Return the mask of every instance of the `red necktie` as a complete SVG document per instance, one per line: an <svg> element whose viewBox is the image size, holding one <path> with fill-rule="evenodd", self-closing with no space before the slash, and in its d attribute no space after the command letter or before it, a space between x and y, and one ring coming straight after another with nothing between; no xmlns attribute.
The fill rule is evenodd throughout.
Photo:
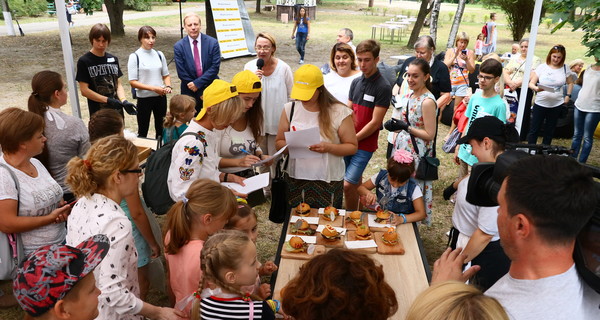
<svg viewBox="0 0 600 320"><path fill-rule="evenodd" d="M193 51L194 61L198 78L202 76L203 72L202 71L202 66L200 60L200 56L197 44L198 44L198 41L197 40L193 40L193 47L194 45Z"/></svg>

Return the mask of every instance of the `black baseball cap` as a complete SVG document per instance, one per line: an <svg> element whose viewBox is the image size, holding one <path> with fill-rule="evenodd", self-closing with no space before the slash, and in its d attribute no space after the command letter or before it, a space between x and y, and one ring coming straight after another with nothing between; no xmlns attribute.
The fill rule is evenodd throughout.
<svg viewBox="0 0 600 320"><path fill-rule="evenodd" d="M468 144L470 140L474 139L483 140L483 138L487 137L499 143L514 142L518 142L519 138L518 132L516 130L513 125L507 125L496 117L492 116L483 116L485 117L478 118L473 121L468 130L467 134L460 138L457 142L457 144Z"/></svg>

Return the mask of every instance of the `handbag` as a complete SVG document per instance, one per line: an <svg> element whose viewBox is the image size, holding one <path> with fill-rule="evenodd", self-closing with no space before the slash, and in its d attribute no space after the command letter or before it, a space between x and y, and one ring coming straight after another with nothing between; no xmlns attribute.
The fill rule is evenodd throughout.
<svg viewBox="0 0 600 320"><path fill-rule="evenodd" d="M289 196L289 187L288 182L285 176L289 159L288 155L277 162L275 170L275 176L271 182L271 193L272 199L269 214L269 220L275 223L283 223L290 211ZM289 123L291 124L294 112L295 105L295 101L293 101L291 106L290 119Z"/></svg>
<svg viewBox="0 0 600 320"><path fill-rule="evenodd" d="M13 233L8 234L0 232L0 280L8 280L13 279L16 273L17 266L24 256L19 234ZM19 192L19 183L13 171L9 167L0 162L0 166L6 169L15 183L18 194ZM19 194L17 200L19 203ZM18 206L17 211L18 213Z"/></svg>
<svg viewBox="0 0 600 320"><path fill-rule="evenodd" d="M461 137L461 132L457 130L459 128L455 128L450 134L448 138L442 147L442 150L447 153L454 153L456 148L458 139Z"/></svg>
<svg viewBox="0 0 600 320"><path fill-rule="evenodd" d="M469 119L466 116L466 109L467 105L465 104L463 99L459 104L454 113L454 120L457 128L459 132L464 133L464 130L467 124Z"/></svg>
<svg viewBox="0 0 600 320"><path fill-rule="evenodd" d="M512 92L509 88L505 88L504 90L504 94L503 99L506 104L508 109L510 113L510 115L507 121L509 123L515 123L518 110L519 100L518 101L518 96L516 90Z"/></svg>
<svg viewBox="0 0 600 320"><path fill-rule="evenodd" d="M440 162L438 158L436 158L436 150L435 152L436 145L438 125L437 118L437 111L436 113L436 130L434 138L433 148L429 150L426 150L423 156L419 156L419 163L416 169L415 178L420 180L427 181L431 181L439 179L438 173L438 169ZM417 154L420 155L419 149L415 139L413 135L409 133L414 147ZM406 122L410 125L408 117L408 103L407 103L405 116ZM431 150L431 156L428 155Z"/></svg>

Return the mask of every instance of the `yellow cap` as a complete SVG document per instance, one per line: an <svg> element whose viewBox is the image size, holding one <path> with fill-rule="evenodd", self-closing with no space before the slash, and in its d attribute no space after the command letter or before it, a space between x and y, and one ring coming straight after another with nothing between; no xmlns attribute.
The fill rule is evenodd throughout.
<svg viewBox="0 0 600 320"><path fill-rule="evenodd" d="M237 90L235 86L223 80L216 79L204 90L202 98L203 102L203 107L197 116L195 120L200 120L205 115L208 108L233 97L238 96Z"/></svg>
<svg viewBox="0 0 600 320"><path fill-rule="evenodd" d="M311 99L316 89L324 84L323 76L321 70L317 66L309 64L305 64L298 69L294 74L294 81L293 86L290 97L293 99L304 101L307 101Z"/></svg>
<svg viewBox="0 0 600 320"><path fill-rule="evenodd" d="M232 80L232 84L236 86L239 93L252 93L261 92L262 88L261 81L257 75L252 72L248 70L245 70L238 73L234 76Z"/></svg>

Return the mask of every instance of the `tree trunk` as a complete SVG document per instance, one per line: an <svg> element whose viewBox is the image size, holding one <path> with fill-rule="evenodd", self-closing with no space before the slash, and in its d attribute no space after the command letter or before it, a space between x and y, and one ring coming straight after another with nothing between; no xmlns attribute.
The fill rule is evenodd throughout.
<svg viewBox="0 0 600 320"><path fill-rule="evenodd" d="M216 32L213 15L212 11L212 7L210 1L211 0L206 0L205 3L205 7L206 19L205 23L206 27L206 34L216 39L217 37Z"/></svg>
<svg viewBox="0 0 600 320"><path fill-rule="evenodd" d="M446 48L450 48L454 46L456 35L460 26L460 24L464 11L466 0L459 0L456 12L447 43Z"/></svg>
<svg viewBox="0 0 600 320"><path fill-rule="evenodd" d="M374 0L369 0L368 5L369 8L372 8L374 5Z"/></svg>
<svg viewBox="0 0 600 320"><path fill-rule="evenodd" d="M439 15L441 4L441 0L434 0L433 7L431 12L430 25L430 35L434 41L435 44L437 36L437 31Z"/></svg>
<svg viewBox="0 0 600 320"><path fill-rule="evenodd" d="M432 9L432 6L428 6L430 0L421 0L421 5L417 16L417 20L416 20L408 42L407 47L412 49L419 36L422 27L426 17Z"/></svg>
<svg viewBox="0 0 600 320"><path fill-rule="evenodd" d="M256 0L256 13L259 13L260 15L261 11L261 0Z"/></svg>
<svg viewBox="0 0 600 320"><path fill-rule="evenodd" d="M119 37L125 34L124 30L123 13L125 4L123 0L104 0L109 18L110 23L111 35Z"/></svg>

